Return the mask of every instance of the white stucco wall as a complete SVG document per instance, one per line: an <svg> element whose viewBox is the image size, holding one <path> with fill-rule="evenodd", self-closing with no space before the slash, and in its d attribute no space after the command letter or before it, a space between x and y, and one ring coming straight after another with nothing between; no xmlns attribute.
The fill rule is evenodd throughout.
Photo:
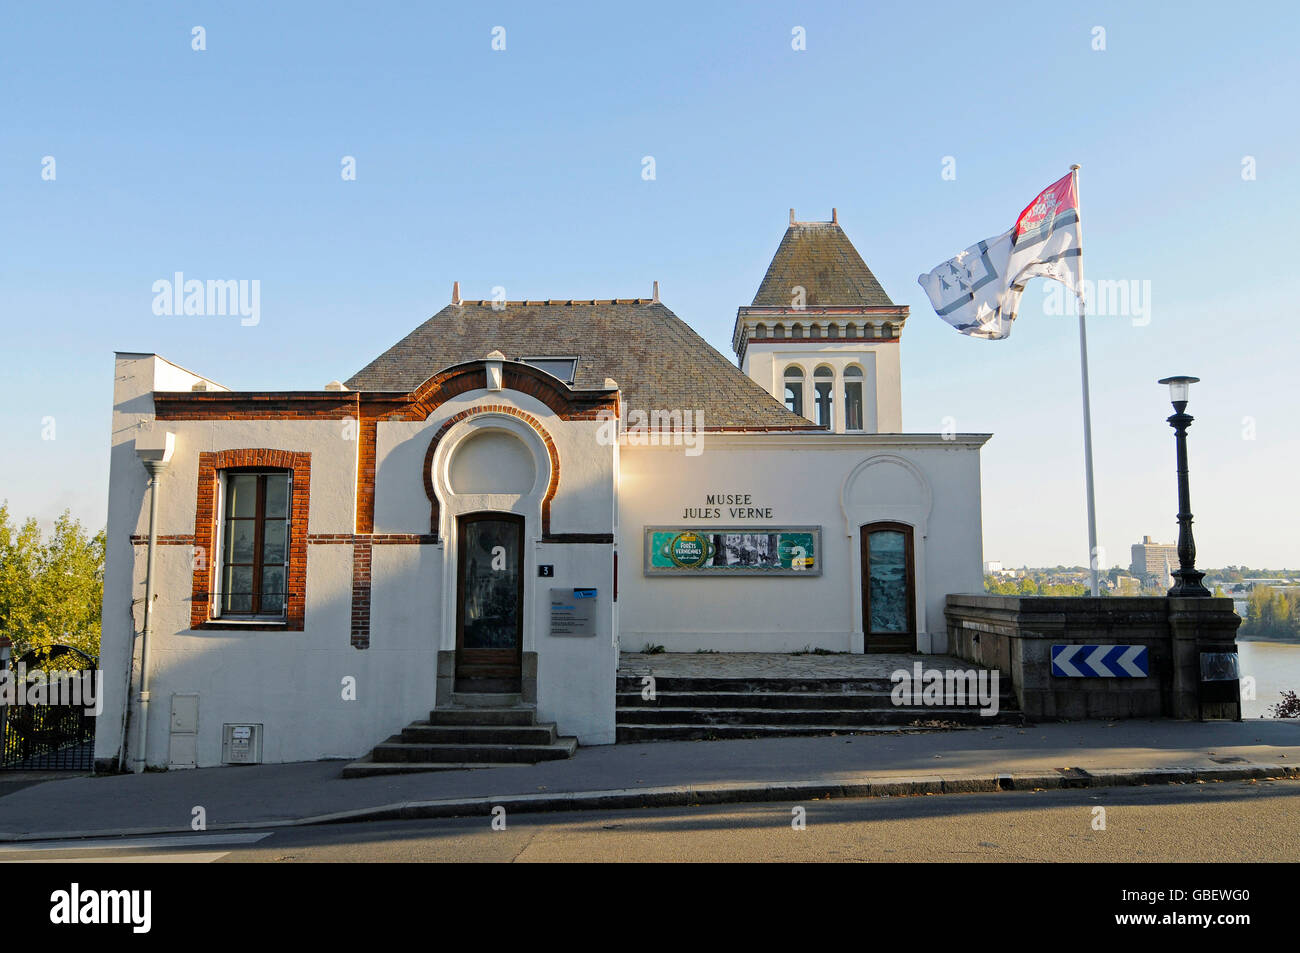
<svg viewBox="0 0 1300 953"><path fill-rule="evenodd" d="M640 650L647 642L664 645L668 651L793 651L807 646L862 652L859 527L868 522L895 520L913 525L916 562L918 650L939 652L947 647L942 607L946 593L982 590L979 454L985 435L960 435L949 441L937 435L876 435L857 437L831 435L705 434L703 453L692 458L677 447L620 447L620 637L625 650ZM818 525L822 527L822 575L803 577L644 576L643 530L657 525L698 527ZM716 519L683 519L683 509L703 506L707 493L750 493L756 507L773 507L772 518L732 519L725 510Z"/></svg>

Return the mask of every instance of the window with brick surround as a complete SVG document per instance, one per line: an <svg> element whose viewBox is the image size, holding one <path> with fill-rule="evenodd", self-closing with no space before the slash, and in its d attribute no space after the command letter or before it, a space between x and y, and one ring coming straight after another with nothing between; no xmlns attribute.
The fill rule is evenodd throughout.
<svg viewBox="0 0 1300 953"><path fill-rule="evenodd" d="M221 561L217 583L216 616L224 618L242 617L272 619L283 619L285 614L289 555L290 503L292 492L292 473L286 470L262 471L227 470L222 473L222 515L219 529Z"/></svg>
<svg viewBox="0 0 1300 953"><path fill-rule="evenodd" d="M307 539L311 477L311 453L276 449L248 448L199 453L194 542L195 548L191 602L191 628L265 629L303 631L305 619ZM262 491L261 545L256 540L257 526L252 526L254 538L250 546L247 527L230 525L235 521L257 520L257 487L244 485L253 503L250 517L248 504L239 502L240 486L236 483L233 503L228 493L231 477L239 475L276 475L285 482L282 511L278 487L270 489L270 507L265 487ZM255 588L248 573L231 573L232 589L224 584L227 570L254 566L254 553L260 553L263 577ZM271 563L283 558L284 583L280 583L276 571L267 575L268 543ZM285 534L284 556L279 555L279 529L266 527L283 522ZM253 610L253 592L257 592L257 614ZM227 548L232 536L240 542ZM233 597L246 594L247 600Z"/></svg>

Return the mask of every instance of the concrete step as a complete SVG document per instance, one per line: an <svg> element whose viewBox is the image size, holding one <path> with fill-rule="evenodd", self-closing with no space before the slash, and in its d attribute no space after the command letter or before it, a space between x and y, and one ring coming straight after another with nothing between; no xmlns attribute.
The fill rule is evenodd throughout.
<svg viewBox="0 0 1300 953"><path fill-rule="evenodd" d="M448 707L457 708L473 707L478 708L506 708L522 706L523 702L521 693L458 692L453 691L450 696Z"/></svg>
<svg viewBox="0 0 1300 953"><path fill-rule="evenodd" d="M777 710L892 709L896 707L889 691L835 692L812 691L804 692L768 692L718 691L685 692L677 691L657 691L654 699L643 699L641 692L617 692L616 704L619 709L652 707L669 708L761 708ZM1009 692L999 692L999 708L1015 708L1014 696Z"/></svg>
<svg viewBox="0 0 1300 953"><path fill-rule="evenodd" d="M551 745L556 743L557 733L555 724L509 725L475 724L434 725L416 722L403 729L401 737L403 743L415 743L529 745Z"/></svg>
<svg viewBox="0 0 1300 953"><path fill-rule="evenodd" d="M429 723L435 725L516 725L523 726L536 724L536 710L534 706L521 706L496 708L482 707L458 708L436 708L429 713Z"/></svg>
<svg viewBox="0 0 1300 953"><path fill-rule="evenodd" d="M383 763L374 761L370 754L364 758L345 766L342 773L343 778L360 778L385 775L401 775L426 772L499 768L524 768L531 767L531 763L523 762L458 762L395 762Z"/></svg>
<svg viewBox="0 0 1300 953"><path fill-rule="evenodd" d="M408 743L396 737L375 747L372 753L373 760L382 763L408 762L475 763L534 763L571 757L577 748L576 737L559 737L554 744L538 745L427 743Z"/></svg>
<svg viewBox="0 0 1300 953"><path fill-rule="evenodd" d="M708 725L686 724L619 724L616 728L616 742L621 743L633 743L684 740L715 740L722 739L863 734L878 734L932 731L970 730L978 726L960 724L933 719L912 724L883 724L855 728L838 725Z"/></svg>
<svg viewBox="0 0 1300 953"><path fill-rule="evenodd" d="M794 726L834 726L845 728L908 724L920 721L940 720L966 725L1023 724L1023 717L1019 711L999 710L996 715L984 716L974 707L918 707L779 709L736 707L723 708L701 707L662 707L619 708L616 714L617 725L745 725L765 727Z"/></svg>
<svg viewBox="0 0 1300 953"><path fill-rule="evenodd" d="M872 678L753 678L739 677L655 676L656 693L673 692L829 692L833 693L854 692L890 691L894 684L888 677ZM640 692L643 688L643 675L620 675L616 678L616 692Z"/></svg>

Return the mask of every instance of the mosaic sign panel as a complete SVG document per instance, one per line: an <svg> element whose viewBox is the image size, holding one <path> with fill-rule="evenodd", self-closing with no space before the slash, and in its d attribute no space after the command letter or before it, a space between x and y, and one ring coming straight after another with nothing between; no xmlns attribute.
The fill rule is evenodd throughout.
<svg viewBox="0 0 1300 953"><path fill-rule="evenodd" d="M646 575L818 576L822 570L820 553L821 526L777 527L656 527L645 527L644 571Z"/></svg>

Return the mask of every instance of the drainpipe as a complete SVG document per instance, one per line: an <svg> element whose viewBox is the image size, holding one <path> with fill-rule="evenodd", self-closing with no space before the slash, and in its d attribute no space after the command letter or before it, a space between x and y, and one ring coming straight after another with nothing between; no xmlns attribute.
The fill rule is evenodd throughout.
<svg viewBox="0 0 1300 953"><path fill-rule="evenodd" d="M159 479L169 464L174 448L174 435L169 431L136 438L136 452L150 475L149 480L150 513L146 568L144 621L141 642L141 672L137 719L137 742L132 764L133 773L143 773L146 764L148 713L150 700L149 681L149 650L153 624L154 578Z"/></svg>

